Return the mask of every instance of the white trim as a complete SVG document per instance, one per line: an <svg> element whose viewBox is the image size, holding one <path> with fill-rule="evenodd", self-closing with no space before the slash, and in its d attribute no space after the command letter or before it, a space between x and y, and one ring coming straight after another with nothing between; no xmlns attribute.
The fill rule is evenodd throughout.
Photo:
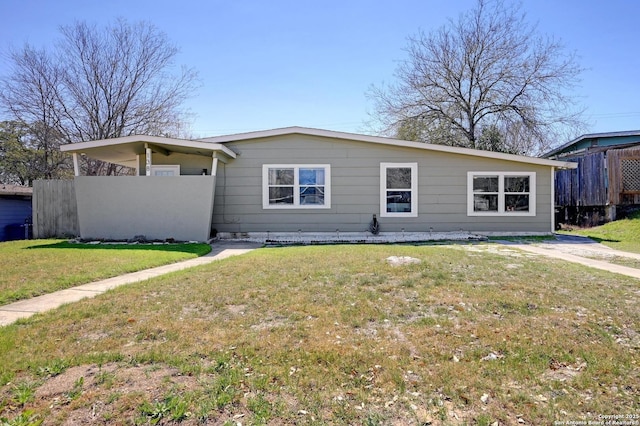
<svg viewBox="0 0 640 426"><path fill-rule="evenodd" d="M224 143L263 138L298 134L356 141L381 144L400 147L416 148L424 150L444 152L510 161L561 168L577 169L577 163L560 161L487 151L418 142L414 142L384 137L349 133L295 126L283 128L221 136L199 139L199 141L218 143Z"/></svg>
<svg viewBox="0 0 640 426"><path fill-rule="evenodd" d="M218 161L219 159L214 155L212 159L211 176L217 176L217 171Z"/></svg>
<svg viewBox="0 0 640 426"><path fill-rule="evenodd" d="M87 149L143 142L169 146L173 145L222 152L231 158L236 158L236 153L224 145L224 143L286 135L298 134L381 144L392 146L414 148L424 150L445 152L476 157L490 158L523 163L570 169L577 169L577 163L573 162L552 160L479 150L418 142L405 141L391 138L301 127L300 126L220 136L191 140L143 135L137 135L108 139L67 144L60 147L61 152L76 152L80 153Z"/></svg>
<svg viewBox="0 0 640 426"><path fill-rule="evenodd" d="M551 233L555 232L555 177L555 170L551 168L550 172L551 176L551 197L550 201L551 211Z"/></svg>
<svg viewBox="0 0 640 426"><path fill-rule="evenodd" d="M150 176L180 176L180 165L151 165L150 172L151 172ZM167 172L165 171L173 172L173 174L171 175L156 175L157 172Z"/></svg>
<svg viewBox="0 0 640 426"><path fill-rule="evenodd" d="M226 146L209 142L203 141L161 137L144 135L135 135L130 136L74 143L60 146L61 152L82 152L94 148L98 148L119 145L123 145L135 143L143 143L170 146L172 145L190 148L197 148L212 151L220 151L232 158L236 158L236 154Z"/></svg>
<svg viewBox="0 0 640 426"><path fill-rule="evenodd" d="M418 217L418 163L380 163L380 217ZM387 212L387 193L388 189L386 185L386 171L390 168L411 168L411 212Z"/></svg>
<svg viewBox="0 0 640 426"><path fill-rule="evenodd" d="M327 209L331 208L331 168L330 164L263 164L262 183L263 205L263 209L283 209L287 210L294 209ZM324 205L319 205L315 204L309 205L304 205L300 204L299 189L300 189L299 176L299 170L305 168L323 168L325 172L324 193ZM294 169L294 204L269 204L269 192L268 173L269 169Z"/></svg>
<svg viewBox="0 0 640 426"><path fill-rule="evenodd" d="M74 170L74 176L79 176L80 171L78 158L78 154L76 152L72 153L72 154Z"/></svg>
<svg viewBox="0 0 640 426"><path fill-rule="evenodd" d="M492 216L511 217L536 216L536 194L537 190L536 181L536 172L515 172L469 171L467 174L467 216ZM499 179L498 200L498 211L474 211L474 204L473 178L477 176L497 176ZM529 211L523 212L510 212L505 210L505 200L504 181L505 177L525 177L529 177Z"/></svg>
<svg viewBox="0 0 640 426"><path fill-rule="evenodd" d="M151 176L152 158L152 150L148 147L146 143L145 144L145 175L147 176Z"/></svg>

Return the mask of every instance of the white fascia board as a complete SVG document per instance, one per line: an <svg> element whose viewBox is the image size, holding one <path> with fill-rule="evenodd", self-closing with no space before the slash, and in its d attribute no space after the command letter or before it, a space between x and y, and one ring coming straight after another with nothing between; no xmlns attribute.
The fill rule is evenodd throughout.
<svg viewBox="0 0 640 426"><path fill-rule="evenodd" d="M187 142L187 140L183 140L170 138L142 135L134 135L132 136L104 139L67 144L60 146L60 151L67 152L79 151L83 149L87 149L103 147L114 145L119 145L138 142L157 143L169 143L181 146L182 142Z"/></svg>
<svg viewBox="0 0 640 426"><path fill-rule="evenodd" d="M143 143L149 143L178 146L216 151L220 151L232 158L236 158L236 153L224 145L202 141L182 139L143 135L136 135L123 137L67 144L59 147L62 152L75 152L79 153L85 150L116 145L124 145L138 142Z"/></svg>
<svg viewBox="0 0 640 426"><path fill-rule="evenodd" d="M532 164L552 167L573 169L577 167L577 163L553 160L487 151L418 142L407 141L384 137L349 133L302 127L289 127L262 131L251 132L200 139L202 141L217 143L224 143L295 134L307 135L350 140L426 150L473 156Z"/></svg>

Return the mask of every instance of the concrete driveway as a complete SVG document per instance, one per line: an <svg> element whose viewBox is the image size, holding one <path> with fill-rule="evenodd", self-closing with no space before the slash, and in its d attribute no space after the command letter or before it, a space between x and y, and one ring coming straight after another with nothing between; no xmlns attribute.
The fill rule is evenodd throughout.
<svg viewBox="0 0 640 426"><path fill-rule="evenodd" d="M522 243L504 241L500 241L500 244L528 252L555 258L591 267L625 275L640 279L640 269L615 264L607 261L616 257L621 257L640 260L640 254L621 251L613 249L597 242L586 237L557 234L555 240L548 240L540 242Z"/></svg>

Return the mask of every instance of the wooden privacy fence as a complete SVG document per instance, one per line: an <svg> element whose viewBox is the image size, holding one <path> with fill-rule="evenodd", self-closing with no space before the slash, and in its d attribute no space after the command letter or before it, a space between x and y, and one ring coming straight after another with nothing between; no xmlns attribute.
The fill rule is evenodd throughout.
<svg viewBox="0 0 640 426"><path fill-rule="evenodd" d="M555 177L555 200L556 206L564 207L622 205L640 204L640 147L624 149L610 149L606 151L597 152L575 159L578 163L577 169L557 171Z"/></svg>
<svg viewBox="0 0 640 426"><path fill-rule="evenodd" d="M578 165L577 169L560 170L556 172L555 179L555 200L556 206L604 206L607 201L607 188L605 162L605 152L599 152L583 157L577 158Z"/></svg>
<svg viewBox="0 0 640 426"><path fill-rule="evenodd" d="M77 209L74 180L35 180L33 187L33 238L70 237L79 235L79 230Z"/></svg>
<svg viewBox="0 0 640 426"><path fill-rule="evenodd" d="M610 182L609 195L609 202L613 205L619 205L640 204L640 148L635 147L626 149L612 150L608 151L609 180Z"/></svg>

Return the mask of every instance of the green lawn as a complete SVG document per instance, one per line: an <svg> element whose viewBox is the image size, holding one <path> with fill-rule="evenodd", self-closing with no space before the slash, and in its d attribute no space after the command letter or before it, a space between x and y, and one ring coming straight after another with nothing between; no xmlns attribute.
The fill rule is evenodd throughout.
<svg viewBox="0 0 640 426"><path fill-rule="evenodd" d="M160 245L142 244L133 245L119 244L81 244L71 243L61 240L25 240L0 243L0 305L94 281L144 269L200 256L210 251L210 246L206 244L164 244Z"/></svg>
<svg viewBox="0 0 640 426"><path fill-rule="evenodd" d="M0 416L9 424L43 421L47 424L211 424L368 425L407 424L532 425L595 420L597 415L636 415L640 413L640 293L638 280L552 259L533 256L491 244L445 246L364 245L269 248L119 288L0 329ZM393 267L385 260L390 256L411 256L421 263Z"/></svg>
<svg viewBox="0 0 640 426"><path fill-rule="evenodd" d="M589 237L610 247L619 250L637 253L640 253L640 211L628 218L608 223L597 227L561 232L570 235L580 235Z"/></svg>

